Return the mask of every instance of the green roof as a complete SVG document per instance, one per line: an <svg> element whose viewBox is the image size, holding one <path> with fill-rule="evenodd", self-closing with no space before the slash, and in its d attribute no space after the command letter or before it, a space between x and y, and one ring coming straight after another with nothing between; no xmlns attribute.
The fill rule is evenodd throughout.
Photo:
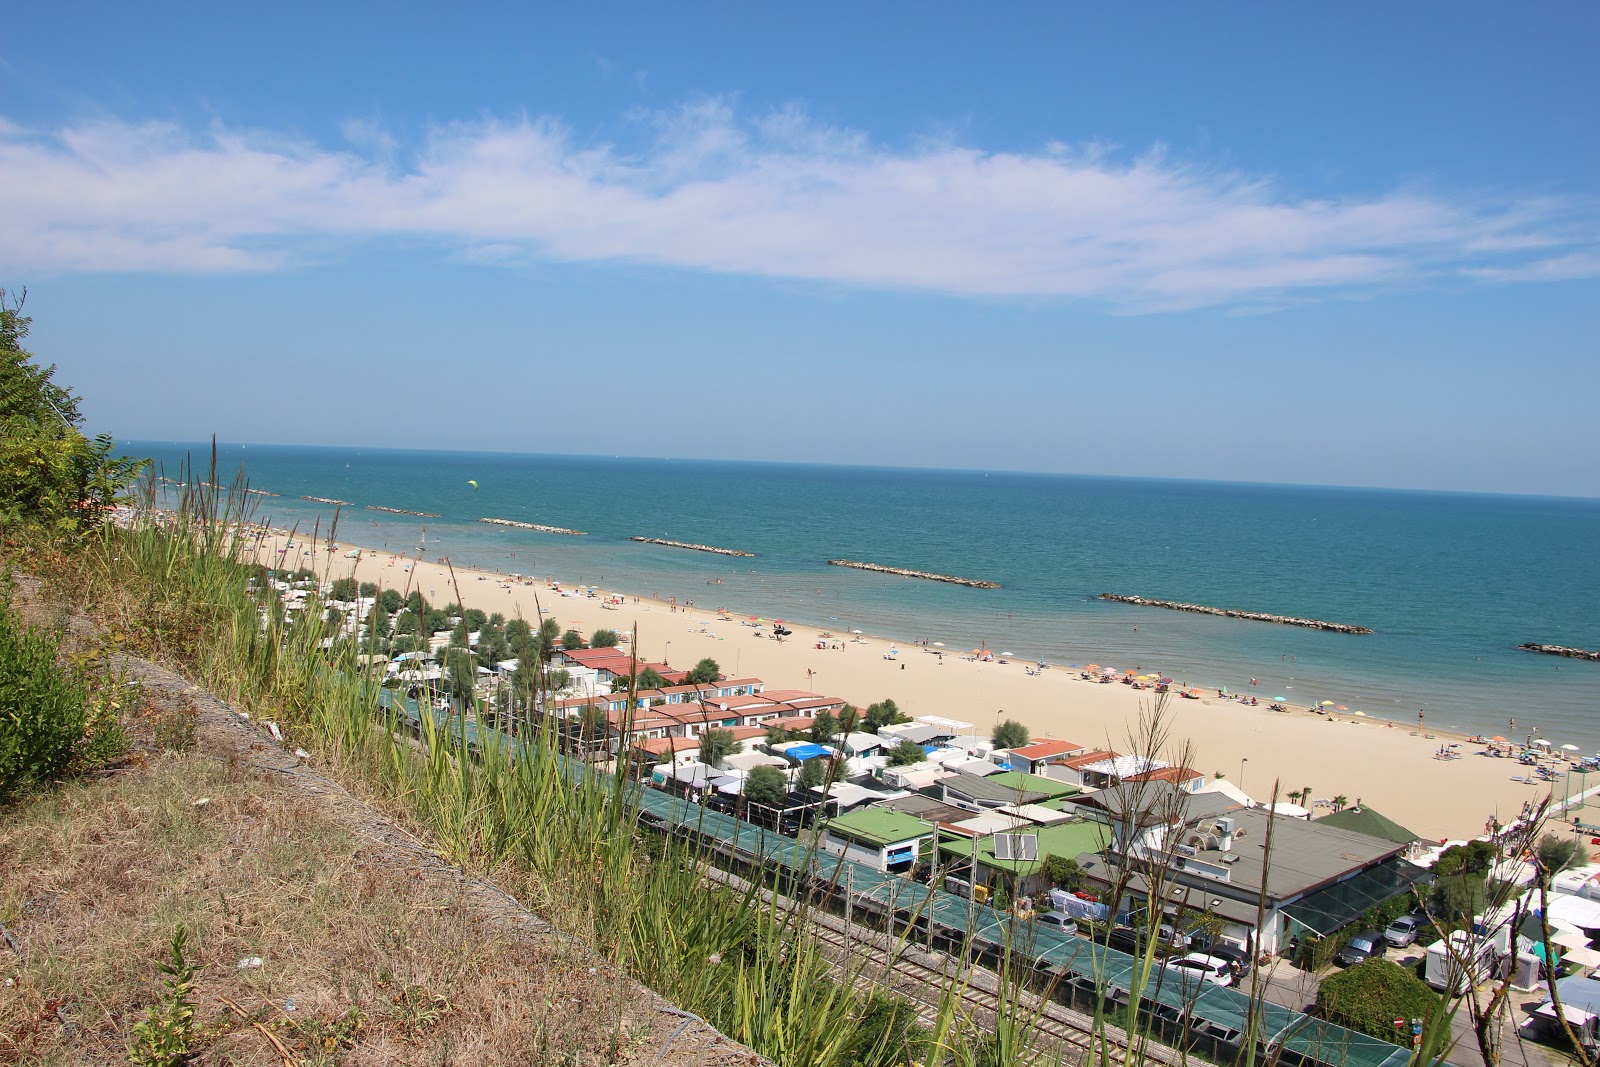
<svg viewBox="0 0 1600 1067"><path fill-rule="evenodd" d="M1344 809L1318 818L1316 822L1344 829L1389 841L1408 845L1420 839L1418 835L1389 819L1374 809L1363 805Z"/></svg>
<svg viewBox="0 0 1600 1067"><path fill-rule="evenodd" d="M904 813L873 807L866 807L829 820L826 826L830 832L855 841L880 847L934 835L936 829L932 824Z"/></svg>
<svg viewBox="0 0 1600 1067"><path fill-rule="evenodd" d="M1019 825L1013 833L1038 833L1040 861L998 860L994 853L994 838L989 834L976 839L979 851L978 862L983 866L1016 873L1028 874L1035 870L1044 857L1051 855L1074 860L1080 853L1101 851L1106 845L1106 826L1095 821L1063 823L1033 828ZM941 854L950 857L970 857L975 839L964 837L941 837L939 847Z"/></svg>
<svg viewBox="0 0 1600 1067"><path fill-rule="evenodd" d="M1018 771L1004 771L987 777L988 781L1014 790L1018 789L1042 794L1048 799L1057 799L1075 795L1081 792L1081 788L1059 780Z"/></svg>

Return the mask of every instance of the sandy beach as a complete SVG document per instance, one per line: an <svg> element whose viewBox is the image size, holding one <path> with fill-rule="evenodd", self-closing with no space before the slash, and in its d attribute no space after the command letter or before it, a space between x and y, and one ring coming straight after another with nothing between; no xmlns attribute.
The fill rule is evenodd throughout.
<svg viewBox="0 0 1600 1067"><path fill-rule="evenodd" d="M836 633L818 648L820 629L790 622L795 634L782 642L758 634L736 604L721 604L714 584L693 607L657 600L639 590L600 589L598 599L579 596L563 575L550 575L562 591L552 590L541 573L530 586L500 575L456 567L453 580L448 566L363 547L359 561L346 556L353 546L341 544L331 553L301 537L287 550L288 536L280 531L260 543L260 559L296 568L308 567L330 579L350 576L404 592L417 588L435 605L459 601L467 607L535 620L541 607L562 626L587 635L600 628L638 633L638 656L685 669L710 656L729 677L760 677L768 687L805 689L842 698L858 706L891 697L909 715L936 715L969 723L986 737L1001 718L1020 720L1035 735L1123 751L1154 691L1089 681L1060 664L1030 675L1027 662L974 661L968 649L927 650L885 635ZM1264 693L1257 708L1218 698L1214 690L1199 700L1172 697L1167 705L1174 739L1193 741L1193 769L1212 777L1219 772L1260 802L1268 799L1276 782L1282 795L1309 786L1313 798L1360 800L1426 838L1465 838L1482 834L1491 815L1507 823L1552 787L1512 781L1526 770L1513 759L1486 757L1462 736L1369 717L1315 713L1301 706L1273 713ZM1434 754L1454 742L1462 758L1440 761ZM621 607L603 606L613 593L625 600ZM1562 780L1552 786L1558 803L1564 794ZM720 619L717 608L729 608L731 622ZM1583 778L1572 776L1572 790L1579 791Z"/></svg>

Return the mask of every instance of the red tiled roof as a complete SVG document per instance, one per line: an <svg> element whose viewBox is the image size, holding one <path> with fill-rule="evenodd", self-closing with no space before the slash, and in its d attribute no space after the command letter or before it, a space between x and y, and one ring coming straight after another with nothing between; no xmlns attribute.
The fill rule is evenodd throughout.
<svg viewBox="0 0 1600 1067"><path fill-rule="evenodd" d="M1084 746L1076 743L1046 738L1041 738L1027 745L1012 749L1012 753L1034 761L1054 756L1080 752Z"/></svg>
<svg viewBox="0 0 1600 1067"><path fill-rule="evenodd" d="M1189 768L1179 767L1169 767L1161 769L1140 772L1126 777L1124 781L1165 781L1180 785L1205 776Z"/></svg>
<svg viewBox="0 0 1600 1067"><path fill-rule="evenodd" d="M1095 750L1064 761L1064 765L1073 769L1077 769L1099 761L1116 758L1118 753L1108 750Z"/></svg>
<svg viewBox="0 0 1600 1067"><path fill-rule="evenodd" d="M634 741L634 748L658 755L671 754L687 750L698 750L700 746L699 740L694 738L674 737L663 737L638 740Z"/></svg>

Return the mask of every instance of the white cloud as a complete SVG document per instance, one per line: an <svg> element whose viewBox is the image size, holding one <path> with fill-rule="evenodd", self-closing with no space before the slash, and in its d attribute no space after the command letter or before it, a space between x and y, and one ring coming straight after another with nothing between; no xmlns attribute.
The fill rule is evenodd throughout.
<svg viewBox="0 0 1600 1067"><path fill-rule="evenodd" d="M649 142L638 150L587 144L549 117L441 125L413 152L371 121L351 120L342 126L350 147L337 151L263 131L100 121L44 132L0 120L0 197L10 221L0 234L0 268L10 275L101 270L199 272L284 270L314 245L397 235L434 239L447 254L480 262L614 261L947 294L1087 297L1132 310L1274 303L1462 275L1487 281L1593 275L1598 241L1589 208L1548 198L1459 203L1405 189L1379 196L1313 199L1293 196L1268 178L1180 163L1158 149L1130 159L1102 146L1048 145L1033 153L988 152L942 139L891 151L857 131L824 126L793 107L744 121L726 100L710 99L639 118Z"/></svg>

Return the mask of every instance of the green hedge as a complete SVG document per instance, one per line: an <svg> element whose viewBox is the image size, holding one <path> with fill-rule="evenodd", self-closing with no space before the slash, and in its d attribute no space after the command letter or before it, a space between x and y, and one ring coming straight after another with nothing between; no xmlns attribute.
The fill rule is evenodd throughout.
<svg viewBox="0 0 1600 1067"><path fill-rule="evenodd" d="M1323 1018L1361 1032L1407 1046L1411 1044L1410 1019L1429 1020L1440 998L1427 984L1400 966L1383 959L1370 959L1329 977L1321 985L1317 998L1319 1012ZM1404 1029L1398 1029L1393 1025L1396 1018L1409 1020Z"/></svg>

